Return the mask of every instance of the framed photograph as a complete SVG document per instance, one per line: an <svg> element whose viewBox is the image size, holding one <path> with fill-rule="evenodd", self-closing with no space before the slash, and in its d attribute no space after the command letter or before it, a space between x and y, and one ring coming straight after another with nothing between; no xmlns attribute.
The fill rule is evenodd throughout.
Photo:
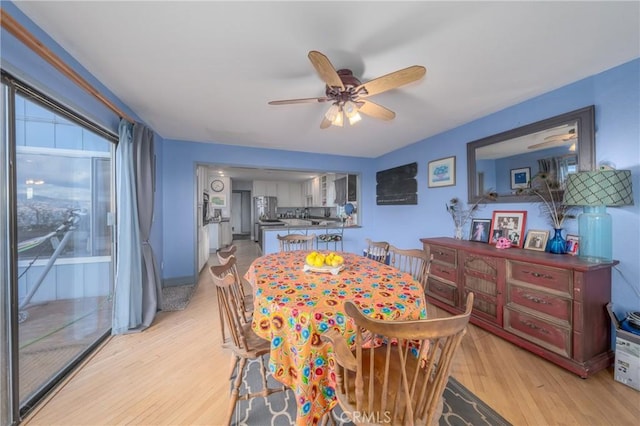
<svg viewBox="0 0 640 426"><path fill-rule="evenodd" d="M530 175L530 167L522 167L524 168L511 169L510 173L511 177L510 181L511 183L511 189L516 189L529 188L531 176Z"/></svg>
<svg viewBox="0 0 640 426"><path fill-rule="evenodd" d="M428 162L428 187L436 187L455 186L455 156L444 158Z"/></svg>
<svg viewBox="0 0 640 426"><path fill-rule="evenodd" d="M511 241L512 246L523 248L524 240L523 232L525 228L527 213L527 211L494 211L493 214L490 235L490 244L495 244L498 238L505 237Z"/></svg>
<svg viewBox="0 0 640 426"><path fill-rule="evenodd" d="M491 219L471 219L471 227L469 240L472 241L487 243L489 242L489 238L491 225Z"/></svg>
<svg viewBox="0 0 640 426"><path fill-rule="evenodd" d="M574 256L579 254L579 236L575 235L568 234L566 237L566 253Z"/></svg>
<svg viewBox="0 0 640 426"><path fill-rule="evenodd" d="M213 208L227 207L226 206L227 201L226 197L226 194L213 194L215 195L210 195L210 203Z"/></svg>
<svg viewBox="0 0 640 426"><path fill-rule="evenodd" d="M530 250L541 251L545 252L547 242L549 237L549 231L539 230L529 230L525 241L524 248Z"/></svg>

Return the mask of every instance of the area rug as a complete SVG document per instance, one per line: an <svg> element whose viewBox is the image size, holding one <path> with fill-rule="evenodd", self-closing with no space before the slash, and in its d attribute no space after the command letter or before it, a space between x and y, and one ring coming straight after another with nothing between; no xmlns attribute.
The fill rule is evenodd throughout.
<svg viewBox="0 0 640 426"><path fill-rule="evenodd" d="M178 311L183 310L187 307L196 287L195 283L188 285L168 286L162 288L162 311Z"/></svg>
<svg viewBox="0 0 640 426"><path fill-rule="evenodd" d="M439 421L439 426L455 426L464 425L483 426L510 426L509 422L475 396L451 376L444 393L444 403L443 414ZM259 397L246 401L239 401L236 408L231 424L237 426L289 426L295 424L296 414L295 396L291 390L275 393L266 398ZM243 384L239 392L243 394L250 390L255 391L261 389L260 366L259 361L249 361L245 370ZM338 407L334 412L334 417L338 426L352 426L352 423L340 422L340 411ZM268 380L269 387L281 387L282 385L270 376ZM265 365L268 365L268 354L265 358Z"/></svg>

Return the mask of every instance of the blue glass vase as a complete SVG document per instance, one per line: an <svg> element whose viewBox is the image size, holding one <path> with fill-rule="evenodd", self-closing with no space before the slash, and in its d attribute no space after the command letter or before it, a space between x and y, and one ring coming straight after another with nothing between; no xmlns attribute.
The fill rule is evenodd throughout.
<svg viewBox="0 0 640 426"><path fill-rule="evenodd" d="M549 240L547 244L546 251L551 253L558 254L566 254L566 240L562 236L562 228L558 229L554 229L554 236Z"/></svg>

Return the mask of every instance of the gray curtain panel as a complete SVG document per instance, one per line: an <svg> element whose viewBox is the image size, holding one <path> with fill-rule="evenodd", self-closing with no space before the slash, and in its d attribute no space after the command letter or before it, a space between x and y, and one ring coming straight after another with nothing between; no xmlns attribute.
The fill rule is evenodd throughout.
<svg viewBox="0 0 640 426"><path fill-rule="evenodd" d="M117 242L116 269L112 325L112 334L122 334L137 330L141 324L142 320L141 308L142 290L140 285L142 281L140 239L135 178L134 159L134 152L132 140L132 124L123 119L119 126L119 141L116 151L116 187L117 215L116 238Z"/></svg>
<svg viewBox="0 0 640 426"><path fill-rule="evenodd" d="M155 181L155 166L154 135L152 130L140 123L135 123L133 130L134 161L138 211L138 217L142 255L142 326L147 327L151 324L157 311L162 305L162 291L160 277L158 271L159 269L149 240L154 213Z"/></svg>

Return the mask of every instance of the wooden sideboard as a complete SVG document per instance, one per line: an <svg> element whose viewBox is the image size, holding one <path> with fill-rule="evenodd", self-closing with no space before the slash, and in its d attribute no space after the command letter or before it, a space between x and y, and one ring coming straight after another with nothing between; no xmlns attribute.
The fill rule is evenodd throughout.
<svg viewBox="0 0 640 426"><path fill-rule="evenodd" d="M590 263L569 255L558 255L516 248L496 249L494 245L448 238L421 238L424 249L433 259L425 290L428 301L449 312L457 314L463 312L467 292L473 292L475 296L471 322L584 378L611 365L614 356L610 346L610 323L606 309L611 293L611 268L619 262Z"/></svg>

